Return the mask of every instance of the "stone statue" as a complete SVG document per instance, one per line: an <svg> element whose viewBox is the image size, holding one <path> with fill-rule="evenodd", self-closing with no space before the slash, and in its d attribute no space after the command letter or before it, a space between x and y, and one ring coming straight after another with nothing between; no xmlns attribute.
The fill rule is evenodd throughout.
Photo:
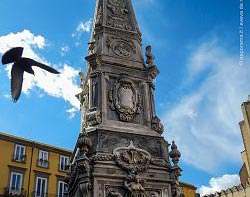
<svg viewBox="0 0 250 197"><path fill-rule="evenodd" d="M141 184L140 185L140 180L138 176L137 177L136 175L135 180L134 182L129 182L127 179L124 184L124 185L127 190L131 192L140 191L145 191L145 190Z"/></svg>
<svg viewBox="0 0 250 197"><path fill-rule="evenodd" d="M80 83L80 88L83 90L84 89L85 77L83 72L81 71L80 70L79 74L81 82Z"/></svg>
<svg viewBox="0 0 250 197"><path fill-rule="evenodd" d="M155 57L153 55L151 51L151 47L149 44L146 48L146 54L145 54L147 58L146 63L147 63L149 67L155 67L154 62Z"/></svg>

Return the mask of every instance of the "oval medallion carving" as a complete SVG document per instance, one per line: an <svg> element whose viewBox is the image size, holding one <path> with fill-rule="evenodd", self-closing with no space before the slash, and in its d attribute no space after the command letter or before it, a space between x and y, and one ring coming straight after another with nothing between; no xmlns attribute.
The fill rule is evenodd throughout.
<svg viewBox="0 0 250 197"><path fill-rule="evenodd" d="M111 109L117 111L119 115L120 119L120 120L128 122L132 121L136 113L140 113L141 103L141 97L135 87L132 81L129 80L126 75L121 75L121 77L114 83L113 88L109 93L109 99L111 103Z"/></svg>
<svg viewBox="0 0 250 197"><path fill-rule="evenodd" d="M125 57L125 58L129 57L132 53L132 49L130 45L128 43L120 41L117 41L113 43L113 45L112 49L115 54L121 57Z"/></svg>
<svg viewBox="0 0 250 197"><path fill-rule="evenodd" d="M134 97L134 93L130 87L126 85L122 86L118 89L118 102L120 103L121 107L126 109L133 108L134 106L134 102L135 98Z"/></svg>

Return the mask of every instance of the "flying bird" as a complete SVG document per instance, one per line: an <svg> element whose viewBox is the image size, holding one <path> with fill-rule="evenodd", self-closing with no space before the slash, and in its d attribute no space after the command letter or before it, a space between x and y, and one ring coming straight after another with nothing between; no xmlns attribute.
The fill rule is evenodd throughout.
<svg viewBox="0 0 250 197"><path fill-rule="evenodd" d="M11 93L13 101L13 102L17 102L20 96L22 90L23 78L24 71L29 73L35 75L34 71L31 66L36 66L41 68L47 71L55 74L59 74L60 73L56 70L46 65L29 58L22 57L23 51L23 47L14 47L16 48L12 48L3 54L2 59L2 63L3 65L11 63L14 63L11 70Z"/></svg>

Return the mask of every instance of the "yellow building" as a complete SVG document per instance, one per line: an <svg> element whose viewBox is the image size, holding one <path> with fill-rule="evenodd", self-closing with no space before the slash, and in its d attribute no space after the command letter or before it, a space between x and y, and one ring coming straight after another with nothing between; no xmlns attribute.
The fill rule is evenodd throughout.
<svg viewBox="0 0 250 197"><path fill-rule="evenodd" d="M180 182L180 186L182 190L182 197L195 197L196 195L196 190L197 188L193 185L183 182Z"/></svg>
<svg viewBox="0 0 250 197"><path fill-rule="evenodd" d="M239 123L240 125L241 132L244 146L245 148L245 150L241 152L242 162L243 160L243 165L241 169L240 170L240 177L242 185L245 186L245 185L250 183L250 160L250 96L249 99L241 105L244 120Z"/></svg>
<svg viewBox="0 0 250 197"><path fill-rule="evenodd" d="M66 184L63 180L66 175L66 171L72 151L56 147L41 143L18 137L6 134L0 132L0 196L14 196L27 197L31 196L38 197L62 196L66 190Z"/></svg>
<svg viewBox="0 0 250 197"><path fill-rule="evenodd" d="M54 196L63 197L67 187L63 180L66 175L66 171L72 151L37 142L22 138L3 133L0 132L0 196L7 197L52 197ZM196 186L191 185L180 181L180 186L182 191L183 197L195 197Z"/></svg>

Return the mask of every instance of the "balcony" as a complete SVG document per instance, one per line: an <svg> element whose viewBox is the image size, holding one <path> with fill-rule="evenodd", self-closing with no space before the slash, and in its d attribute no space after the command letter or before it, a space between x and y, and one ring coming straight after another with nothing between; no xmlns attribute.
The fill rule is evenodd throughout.
<svg viewBox="0 0 250 197"><path fill-rule="evenodd" d="M38 159L37 162L37 166L45 168L49 168L49 161L47 160L42 159Z"/></svg>
<svg viewBox="0 0 250 197"><path fill-rule="evenodd" d="M10 187L6 187L5 189L4 187L4 197L25 197L27 192L22 188L15 188L11 187L10 189Z"/></svg>
<svg viewBox="0 0 250 197"><path fill-rule="evenodd" d="M16 162L25 163L26 163L27 156L25 155L23 155L13 154L13 156L12 160Z"/></svg>

